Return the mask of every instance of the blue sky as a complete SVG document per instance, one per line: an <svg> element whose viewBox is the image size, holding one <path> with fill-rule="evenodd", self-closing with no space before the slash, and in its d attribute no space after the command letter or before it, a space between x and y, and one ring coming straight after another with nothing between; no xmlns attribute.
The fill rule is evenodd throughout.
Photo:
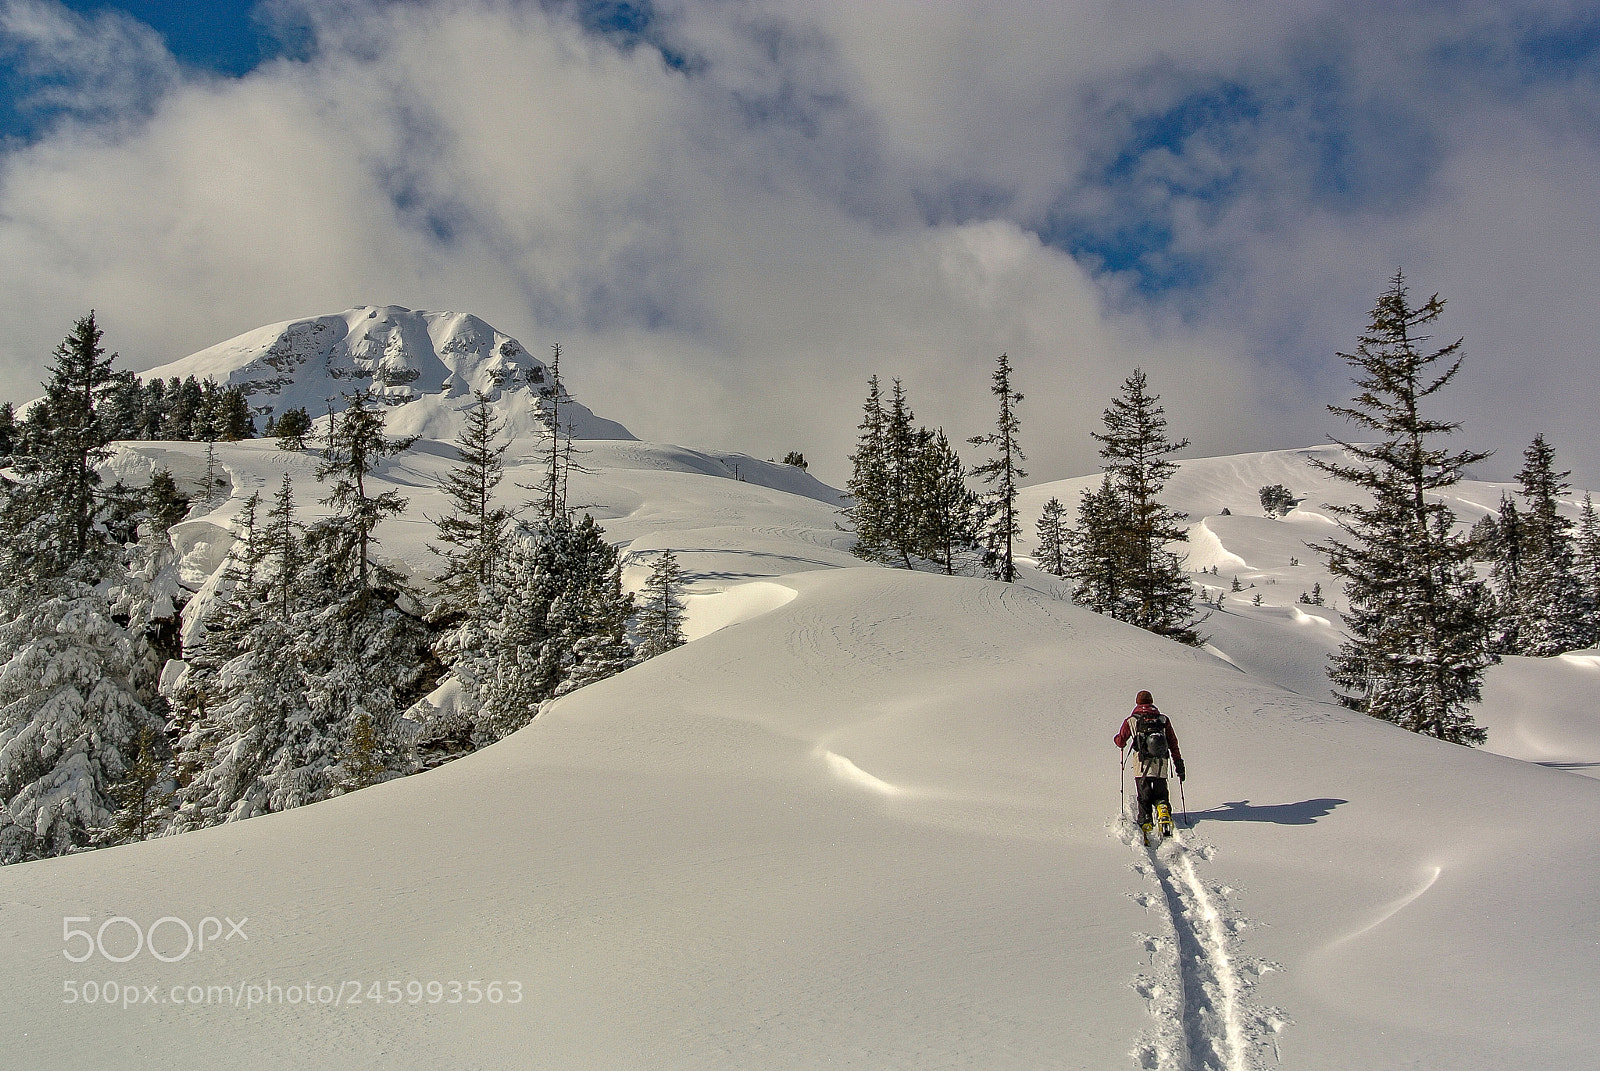
<svg viewBox="0 0 1600 1071"><path fill-rule="evenodd" d="M1000 349L1012 350L1042 423L1037 475L1072 475L1096 464L1087 430L1127 370L1140 363L1199 452L1296 445L1347 432L1322 413L1349 388L1335 351L1349 348L1383 282L1401 265L1419 290L1449 299L1445 331L1468 339L1457 404L1472 445L1498 449L1508 475L1529 437L1543 430L1582 477L1600 484L1594 339L1600 338L1600 12L1580 3L1175 2L1161 7L1012 0L877 0L873 4L740 0L477 0L273 0L269 5L0 1L0 275L0 386L26 397L55 338L92 304L131 366L149 366L266 322L377 302L474 311L534 347L562 337L594 408L647 434L752 450L843 456L852 421L819 430L817 407L851 404L866 373L903 376L923 418L969 435L986 420L982 370Z"/></svg>

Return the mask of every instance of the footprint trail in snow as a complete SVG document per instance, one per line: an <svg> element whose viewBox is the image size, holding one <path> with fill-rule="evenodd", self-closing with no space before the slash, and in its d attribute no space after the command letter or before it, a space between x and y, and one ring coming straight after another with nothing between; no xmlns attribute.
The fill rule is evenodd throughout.
<svg viewBox="0 0 1600 1071"><path fill-rule="evenodd" d="M1134 983L1158 1025L1140 1039L1133 1053L1138 1066L1153 1071L1264 1071L1278 1065L1278 1035L1291 1021L1278 1010L1256 1006L1249 997L1257 979L1280 966L1239 955L1235 936L1248 923L1227 902L1232 889L1204 881L1195 863L1210 860L1215 850L1207 845L1188 845L1177 835L1151 848L1138 848L1141 858L1132 868L1146 878L1146 889L1133 898L1161 919L1160 933L1140 935L1154 973L1140 975ZM1138 830L1124 821L1117 831L1124 843L1134 844Z"/></svg>

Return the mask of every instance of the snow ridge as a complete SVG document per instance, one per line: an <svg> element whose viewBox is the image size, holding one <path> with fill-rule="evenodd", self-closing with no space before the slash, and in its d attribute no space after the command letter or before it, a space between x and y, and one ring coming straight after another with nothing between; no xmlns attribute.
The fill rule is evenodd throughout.
<svg viewBox="0 0 1600 1071"><path fill-rule="evenodd" d="M1209 845L1191 850L1177 834L1150 850L1132 868L1146 878L1149 891L1135 896L1135 901L1162 918L1162 934L1139 936L1151 957L1156 976L1140 975L1133 987L1148 1000L1149 1012L1161 1025L1141 1039L1133 1054L1139 1066L1150 1071L1262 1071L1278 1063L1277 1035L1291 1022L1280 1010L1255 1007L1247 998L1256 978L1280 965L1242 957L1236 953L1234 935L1249 923L1227 905L1228 887L1203 882L1196 868L1195 859L1208 860L1215 852ZM1118 836L1131 845L1137 833L1131 822L1123 821Z"/></svg>

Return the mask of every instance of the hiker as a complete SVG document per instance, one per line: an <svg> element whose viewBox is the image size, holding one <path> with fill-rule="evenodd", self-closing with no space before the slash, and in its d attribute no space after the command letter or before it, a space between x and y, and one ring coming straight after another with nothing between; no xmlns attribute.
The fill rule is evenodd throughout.
<svg viewBox="0 0 1600 1071"><path fill-rule="evenodd" d="M1131 744L1131 754L1137 759L1136 786L1138 805L1138 821L1147 844L1155 822L1159 821L1164 836L1173 833L1167 782L1170 767L1181 782L1185 777L1185 768L1176 734L1168 718L1154 706L1152 693L1142 690L1137 694L1135 707L1113 739L1119 750Z"/></svg>

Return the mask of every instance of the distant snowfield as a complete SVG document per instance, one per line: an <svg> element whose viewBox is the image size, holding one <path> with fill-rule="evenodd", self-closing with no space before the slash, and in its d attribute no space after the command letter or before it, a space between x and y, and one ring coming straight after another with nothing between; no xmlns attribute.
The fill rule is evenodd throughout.
<svg viewBox="0 0 1600 1071"><path fill-rule="evenodd" d="M1231 592L1203 628L1222 657L1167 642L1076 607L1056 582L1031 570L1018 586L859 566L838 526L836 493L788 467L634 442L593 441L573 491L624 547L628 580L637 587L656 552L670 547L693 580L691 644L570 696L506 741L434 771L300 810L159 841L0 869L0 1021L7 1067L682 1068L1369 1068L1534 1069L1600 1066L1600 1030L1586 1004L1600 988L1600 918L1593 910L1600 784L1572 771L1600 758L1600 654L1497 666L1479 712L1500 755L1432 742L1331 705L1321 665L1339 638L1335 609L1295 601L1314 582L1339 599L1307 540L1330 532L1301 450L1185 463L1172 494L1216 542L1204 582ZM1193 828L1153 853L1131 845L1118 819L1120 767L1111 736L1139 688L1150 688L1177 725L1192 780L1183 787ZM380 530L380 552L423 577L449 444L423 442L385 475L413 504ZM218 448L234 497L188 525L221 533L244 494L273 490L287 467L311 516L318 510L310 459L251 442ZM150 955L70 963L88 929L118 958L134 947L130 922L147 931L159 920L245 919L245 934L168 963ZM1284 521L1262 519L1254 489L1278 481L1311 498ZM87 981L137 987L132 1007L83 1003ZM1029 489L1026 524L1052 493L1073 508L1082 480ZM514 503L537 475L525 451L502 488ZM170 959L184 948L179 923L162 924L157 948ZM128 452L202 457L198 444L152 444Z"/></svg>

